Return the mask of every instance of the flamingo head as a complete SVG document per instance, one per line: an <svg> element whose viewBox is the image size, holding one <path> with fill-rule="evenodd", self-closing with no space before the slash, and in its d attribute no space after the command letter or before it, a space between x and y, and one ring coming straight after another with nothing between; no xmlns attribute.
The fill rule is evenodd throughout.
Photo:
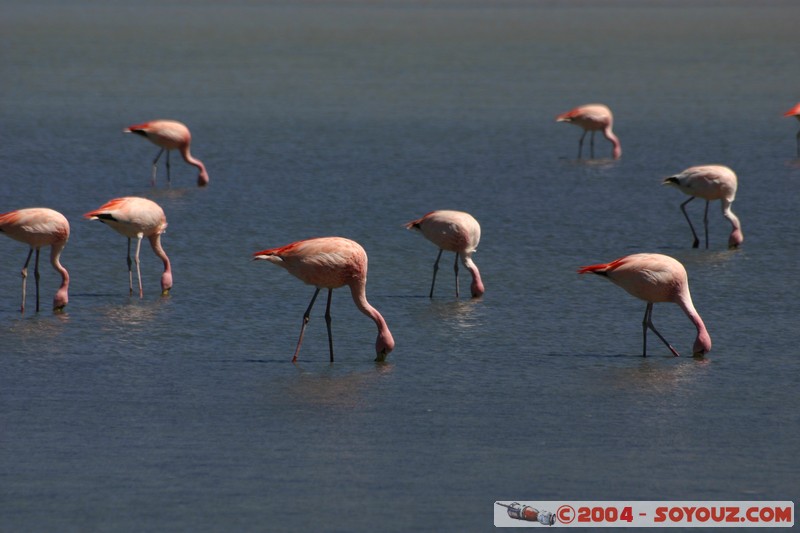
<svg viewBox="0 0 800 533"><path fill-rule="evenodd" d="M694 343L693 350L693 356L702 356L706 354L711 351L712 344L710 336L707 331L703 330L704 331L699 332L697 337Z"/></svg>
<svg viewBox="0 0 800 533"><path fill-rule="evenodd" d="M168 296L169 292L172 287L173 283L171 271L165 271L162 275L161 280L162 296Z"/></svg>
<svg viewBox="0 0 800 533"><path fill-rule="evenodd" d="M59 289L54 298L53 305L53 310L56 312L61 312L68 303L68 291L66 287L63 287Z"/></svg>
<svg viewBox="0 0 800 533"><path fill-rule="evenodd" d="M376 357L375 361L379 362L383 362L391 351L395 348L395 342L390 331L387 329L379 334L376 340Z"/></svg>
<svg viewBox="0 0 800 533"><path fill-rule="evenodd" d="M734 249L741 245L744 239L741 229L735 228L730 235L728 245L729 249Z"/></svg>
<svg viewBox="0 0 800 533"><path fill-rule="evenodd" d="M198 175L198 181L197 183L198 187L203 187L208 185L210 179L207 172L204 167L201 167L200 171Z"/></svg>
<svg viewBox="0 0 800 533"><path fill-rule="evenodd" d="M479 276L472 280L471 287L471 293L473 298L481 297L485 293L485 289L482 281Z"/></svg>
<svg viewBox="0 0 800 533"><path fill-rule="evenodd" d="M469 270L472 276L471 291L472 298L476 298L482 296L485 292L485 288L478 268L472 260L470 256L467 256L465 263Z"/></svg>

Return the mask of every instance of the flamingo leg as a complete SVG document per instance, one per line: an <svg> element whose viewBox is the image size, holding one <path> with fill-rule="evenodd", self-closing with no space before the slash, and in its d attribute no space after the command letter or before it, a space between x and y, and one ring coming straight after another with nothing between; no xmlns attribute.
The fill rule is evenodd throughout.
<svg viewBox="0 0 800 533"><path fill-rule="evenodd" d="M129 274L129 296L132 296L133 292L132 277L132 271L131 248L131 240L132 239L128 238L127 259L127 263Z"/></svg>
<svg viewBox="0 0 800 533"><path fill-rule="evenodd" d="M293 363L297 361L298 356L302 342L304 334L305 329L310 319L310 314L315 301L320 291L320 288L316 288L313 296L303 316L303 321L298 342L296 348L292 361Z"/></svg>
<svg viewBox="0 0 800 533"><path fill-rule="evenodd" d="M595 155L594 154L594 148L595 132L596 131L592 130L590 138L590 158L594 160Z"/></svg>
<svg viewBox="0 0 800 533"><path fill-rule="evenodd" d="M459 254L457 253L456 252L455 257L454 268L455 276L456 298L459 298L459 282L458 275L459 269L458 265L459 259Z"/></svg>
<svg viewBox="0 0 800 533"><path fill-rule="evenodd" d="M709 203L711 203L707 200L705 205L704 218L705 239L706 249L708 249L709 245L709 240L708 219L708 215Z"/></svg>
<svg viewBox="0 0 800 533"><path fill-rule="evenodd" d="M139 234L137 241L136 253L134 260L136 265L139 290L139 295L140 299L143 298L143 292L141 275L140 268L140 251L142 239L142 234ZM131 295L132 293L132 281L131 283Z"/></svg>
<svg viewBox="0 0 800 533"><path fill-rule="evenodd" d="M686 211L685 206L696 197L692 196L680 205L681 209L689 225L693 235L694 239L692 247L695 248L699 248L699 239L692 224L687 212Z"/></svg>
<svg viewBox="0 0 800 533"><path fill-rule="evenodd" d="M152 166L152 174L151 183L154 187L156 183L157 165L158 161L166 149L163 148L162 147L153 161Z"/></svg>
<svg viewBox="0 0 800 533"><path fill-rule="evenodd" d="M36 290L36 312L38 313L40 309L40 305L39 304L40 300L39 295L40 277L39 266L39 261L40 249L36 247L34 274Z"/></svg>
<svg viewBox="0 0 800 533"><path fill-rule="evenodd" d="M25 307L26 295L26 291L27 271L28 265L33 253L34 248L31 248L28 255L23 267L21 271L22 283L22 292L21 313L24 313Z"/></svg>
<svg viewBox="0 0 800 533"><path fill-rule="evenodd" d="M648 303L646 307L645 315L644 315L642 323L643 339L643 357L646 357L647 339L646 341L647 333L647 324L649 320L649 316L652 311L652 304Z"/></svg>
<svg viewBox="0 0 800 533"><path fill-rule="evenodd" d="M589 130L584 130L579 140L578 160L579 159L581 159L582 154L582 150L584 139L588 131Z"/></svg>
<svg viewBox="0 0 800 533"><path fill-rule="evenodd" d="M800 158L800 130L799 130L796 135L797 145L797 157Z"/></svg>
<svg viewBox="0 0 800 533"><path fill-rule="evenodd" d="M331 322L332 324L331 313L330 311L331 307L332 293L333 289L328 289L328 296L325 317L327 328L329 344L330 362L334 362L333 344Z"/></svg>
<svg viewBox="0 0 800 533"><path fill-rule="evenodd" d="M170 171L171 167L170 162L170 154L171 150L167 150L166 157L167 180L168 186L171 186L171 176Z"/></svg>
<svg viewBox="0 0 800 533"><path fill-rule="evenodd" d="M643 350L643 356L646 357L646 338L647 328L651 329L676 357L680 355L658 331L652 323L652 315L653 303L649 302L647 305L642 325L643 327L643 341L644 345Z"/></svg>
<svg viewBox="0 0 800 533"><path fill-rule="evenodd" d="M439 268L439 262L443 252L443 249L440 249L433 267L433 277L430 291L429 298L433 297L436 275Z"/></svg>

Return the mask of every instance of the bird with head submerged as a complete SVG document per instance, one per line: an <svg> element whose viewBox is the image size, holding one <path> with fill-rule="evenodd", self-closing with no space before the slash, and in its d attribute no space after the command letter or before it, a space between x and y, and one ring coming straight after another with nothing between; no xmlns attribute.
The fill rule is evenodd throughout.
<svg viewBox="0 0 800 533"><path fill-rule="evenodd" d="M622 154L621 144L618 138L613 131L613 115L610 109L604 104L588 104L579 106L561 114L556 117L556 122L564 122L573 124L580 127L584 130L579 142L578 160L581 158L584 139L587 133L591 131L590 144L590 157L594 158L594 136L597 131L602 131L604 137L612 143L612 158L619 159Z"/></svg>
<svg viewBox="0 0 800 533"><path fill-rule="evenodd" d="M704 215L705 239L706 248L708 248L708 210L710 201L721 200L722 215L728 219L732 226L728 241L728 248L736 248L742 244L744 239L739 218L732 212L732 204L735 200L738 184L737 175L729 168L722 165L704 165L690 167L675 175L665 178L661 184L673 186L691 197L681 204L681 209L689 225L693 235L693 248L697 248L699 244L699 239L688 215L685 208L687 204L695 198L706 199Z"/></svg>
<svg viewBox="0 0 800 533"><path fill-rule="evenodd" d="M312 285L316 288L308 307L304 314L300 334L293 357L292 362L297 361L306 326L310 319L311 310L322 287L328 289L328 297L325 317L327 326L329 344L330 362L334 361L331 321L331 302L333 289L347 285L350 289L352 298L357 308L374 321L378 329L378 334L375 345L376 361L384 361L395 346L395 342L384 318L366 299L366 290L368 257L362 246L353 240L340 237L323 237L297 241L281 247L258 251L253 254L253 260L265 260L284 268L291 274L307 284Z"/></svg>
<svg viewBox="0 0 800 533"><path fill-rule="evenodd" d="M706 355L711 349L711 339L702 319L692 303L686 270L680 262L671 257L662 254L640 253L623 257L609 263L598 264L582 267L577 272L581 274L589 272L605 277L634 296L647 302L646 309L642 324L643 334L643 357L647 352L647 331L649 327L676 357L680 355L653 325L651 316L654 303L669 302L677 304L690 319L697 329L697 334L693 347L694 356Z"/></svg>
<svg viewBox="0 0 800 533"><path fill-rule="evenodd" d="M162 208L152 200L138 197L121 197L109 201L100 207L84 215L87 219L98 220L128 238L128 250L127 261L129 273L129 295L133 294L131 250L131 239L138 239L135 254L135 261L138 279L139 297L143 299L143 291L140 266L140 251L142 238L147 237L155 254L161 259L164 265L164 271L161 277L162 296L167 296L173 285L171 263L161 244L161 235L166 230L167 224L166 217Z"/></svg>
<svg viewBox="0 0 800 533"><path fill-rule="evenodd" d="M486 291L478 268L472 259L480 240L481 230L479 223L473 216L466 212L450 210L438 210L428 213L420 218L406 223L405 227L410 230L418 231L427 239L440 248L433 269L433 277L430 290L429 297L433 297L434 287L440 259L444 250L456 253L454 264L456 293L459 298L458 265L459 259L472 276L471 291L472 297L481 297Z"/></svg>
<svg viewBox="0 0 800 533"><path fill-rule="evenodd" d="M166 151L167 182L171 185L170 166L170 152L175 149L179 151L184 160L189 164L197 167L199 171L197 184L202 187L209 183L209 177L203 162L192 156L190 151L191 139L191 134L187 126L179 121L159 119L140 124L133 125L124 129L123 133L133 133L144 137L161 148L152 163L152 185L154 186L156 182L157 164L162 154Z"/></svg>
<svg viewBox="0 0 800 533"><path fill-rule="evenodd" d="M68 271L60 262L60 256L69 238L70 228L68 221L62 214L52 209L36 207L38 208L27 208L0 214L0 233L4 233L13 239L27 244L30 248L27 258L21 272L22 278L22 295L21 312L25 312L26 295L27 269L32 255L35 251L34 275L36 287L36 313L40 310L39 285L40 278L39 269L39 260L40 248L44 246L51 246L50 262L52 266L62 277L62 283L55 295L53 303L53 311L61 311L68 304L68 290L70 279Z"/></svg>

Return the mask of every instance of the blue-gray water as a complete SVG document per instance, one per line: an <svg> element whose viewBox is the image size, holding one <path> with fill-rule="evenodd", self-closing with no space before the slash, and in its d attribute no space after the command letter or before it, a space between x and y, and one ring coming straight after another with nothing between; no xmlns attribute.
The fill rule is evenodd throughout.
<svg viewBox="0 0 800 533"><path fill-rule="evenodd" d="M800 99L797 2L556 2L50 2L25 0L0 6L0 211L44 204L67 215L73 232L62 259L72 275L70 305L61 317L48 310L59 279L45 261L42 270L43 313L19 315L20 270L27 251L22 244L0 237L0 531L485 531L492 528L494 500L798 500L799 269L797 122L780 115ZM253 251L320 235L343 235L361 242L370 255L368 298L384 314L398 345L385 364L374 364L375 325L356 310L345 288L333 293L333 329L338 361L329 365L323 303L317 302L297 366L289 362L312 289L275 266L249 261ZM577 267L641 251L668 253L686 264L694 301L713 338L713 351L701 361L688 356L696 332L676 305L656 304L654 323L685 357L673 358L651 333L649 358L640 357L643 303L598 277L577 276ZM160 263L143 244L144 301L128 298L124 237L80 215L123 194L149 196L164 207L170 226L162 241L173 262L175 286L169 299L159 298ZM488 292L478 301L454 298L450 254L445 256L434 300L426 298L436 248L401 224L442 207L470 211L482 224L483 236L476 259ZM740 251L726 250L729 225L712 203L710 249L693 250L679 191L659 185L663 177L702 162L727 164L741 179L734 210L742 219L745 241ZM124 126L159 117L182 119L194 131L193 152L209 167L210 187L197 189L194 169L173 156L173 188L149 186L150 162L158 149L139 137L121 134ZM598 136L596 161L575 160L579 128L553 122L556 114L595 100L613 108L624 157L611 162L609 145ZM702 203L688 205L697 226L702 226Z"/></svg>

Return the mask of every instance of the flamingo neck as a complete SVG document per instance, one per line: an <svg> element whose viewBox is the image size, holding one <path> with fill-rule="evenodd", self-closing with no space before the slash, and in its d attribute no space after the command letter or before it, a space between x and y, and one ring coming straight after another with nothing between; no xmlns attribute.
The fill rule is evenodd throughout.
<svg viewBox="0 0 800 533"><path fill-rule="evenodd" d="M471 257L464 257L464 264L471 274L472 278L471 291L472 297L480 297L485 293L485 289L481 277L479 270L476 264L472 261Z"/></svg>
<svg viewBox="0 0 800 533"><path fill-rule="evenodd" d="M733 212L731 206L732 202L723 199L722 210L723 208L723 214L731 223L733 229L729 237L729 248L736 248L744 241L740 221L737 216Z"/></svg>
<svg viewBox="0 0 800 533"><path fill-rule="evenodd" d="M61 310L68 304L68 291L70 278L67 270L60 262L60 255L66 244L66 241L64 243L53 245L51 249L51 255L50 260L53 267L62 276L62 282L54 298L53 306L54 310Z"/></svg>
<svg viewBox="0 0 800 533"><path fill-rule="evenodd" d="M160 234L150 235L149 239L154 252L162 261L164 265L164 271L161 279L162 295L167 295L173 284L172 277L171 264L167 255L161 245L160 238Z"/></svg>
<svg viewBox="0 0 800 533"><path fill-rule="evenodd" d="M386 322L380 312L376 309L367 301L365 288L366 280L358 280L350 285L351 293L352 297L357 308L364 314L371 318L375 323L378 329L378 335L376 341L376 348L377 360L382 360L395 348L395 342Z"/></svg>
<svg viewBox="0 0 800 533"><path fill-rule="evenodd" d="M181 154L184 160L189 164L193 165L199 169L198 180L198 186L203 186L207 185L209 181L209 177L204 164L198 159L192 156L189 146L188 144L181 147Z"/></svg>
<svg viewBox="0 0 800 533"><path fill-rule="evenodd" d="M609 140L613 145L613 149L612 154L614 159L619 159L622 153L621 144L617 136L613 133L611 125L608 125L603 131L605 138Z"/></svg>
<svg viewBox="0 0 800 533"><path fill-rule="evenodd" d="M710 336L701 317L694 307L691 298L688 293L680 296L677 302L695 326L697 330L697 334L693 348L694 355L703 355L707 353L711 350L712 344Z"/></svg>

